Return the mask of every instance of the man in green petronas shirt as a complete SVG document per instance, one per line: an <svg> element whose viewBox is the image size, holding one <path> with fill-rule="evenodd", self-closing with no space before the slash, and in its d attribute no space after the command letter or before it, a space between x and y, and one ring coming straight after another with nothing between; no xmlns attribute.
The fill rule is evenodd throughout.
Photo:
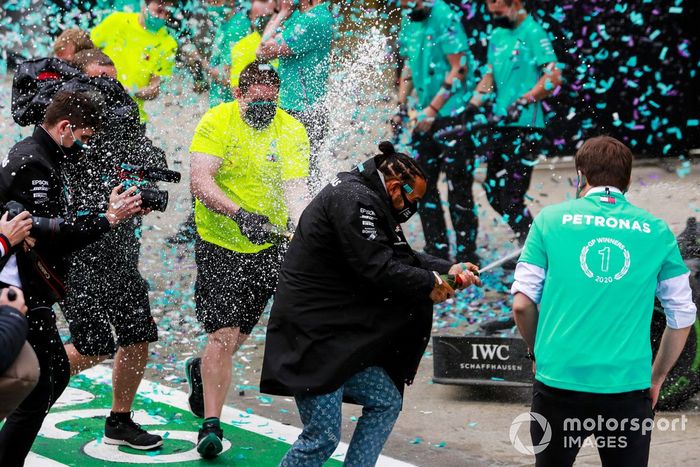
<svg viewBox="0 0 700 467"><path fill-rule="evenodd" d="M328 115L324 100L327 90L327 83L329 72L331 45L335 28L335 22L329 7L331 3L320 0L281 0L279 13L275 15L265 29L262 42L257 51L257 57L266 60L279 59L279 71L282 82L280 93L281 107L304 124L311 142L310 175L310 183L313 193L321 189L318 158L322 143L327 131Z"/></svg>
<svg viewBox="0 0 700 467"><path fill-rule="evenodd" d="M547 33L526 11L521 0L486 0L487 7L492 16L495 28L492 33L488 47L487 72L478 84L470 102L473 107L480 107L486 100L493 101L493 111L500 123L489 135L488 167L484 187L489 203L504 219L523 243L533 219L525 204L525 195L529 187L534 162L540 151L545 121L540 101L553 93L561 83L561 73L557 66L557 59Z"/></svg>
<svg viewBox="0 0 700 467"><path fill-rule="evenodd" d="M654 407L662 384L684 347L690 328L697 318L689 281L689 272L681 257L676 240L666 223L630 203L624 195L631 182L632 153L624 144L614 138L603 136L587 140L577 152L575 162L578 172L577 199L544 208L534 221L515 271L513 312L519 331L531 350L531 358L536 362L532 407L535 423L530 424L533 446L542 444L545 425L551 432L551 439L545 449L536 454L537 466L571 467L584 440L594 434L603 465L639 467L647 465ZM666 315L667 326L652 367L650 328L655 296L659 299ZM635 419L644 429L629 424Z"/></svg>

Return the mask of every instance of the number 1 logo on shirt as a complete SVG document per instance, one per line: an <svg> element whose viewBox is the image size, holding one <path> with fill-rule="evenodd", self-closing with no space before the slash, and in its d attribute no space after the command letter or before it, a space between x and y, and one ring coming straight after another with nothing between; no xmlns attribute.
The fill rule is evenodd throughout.
<svg viewBox="0 0 700 467"><path fill-rule="evenodd" d="M631 263L631 257L628 249L619 241L615 239L606 237L599 237L591 240L584 245L579 256L580 266L585 275L590 278L595 280L596 283L610 283L621 279L628 273ZM617 272L611 273L611 270Z"/></svg>

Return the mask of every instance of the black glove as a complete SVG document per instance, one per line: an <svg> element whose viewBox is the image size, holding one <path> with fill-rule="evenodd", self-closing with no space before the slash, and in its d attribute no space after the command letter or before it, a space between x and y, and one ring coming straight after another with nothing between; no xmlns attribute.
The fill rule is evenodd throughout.
<svg viewBox="0 0 700 467"><path fill-rule="evenodd" d="M263 244L268 242L270 238L270 233L267 227L270 223L269 217L249 212L241 208L240 208L232 217L238 226L241 232L254 244Z"/></svg>

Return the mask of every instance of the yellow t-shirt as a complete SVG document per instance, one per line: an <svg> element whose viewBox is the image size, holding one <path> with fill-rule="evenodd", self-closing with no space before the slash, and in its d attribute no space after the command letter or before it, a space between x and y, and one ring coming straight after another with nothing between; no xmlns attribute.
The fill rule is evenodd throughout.
<svg viewBox="0 0 700 467"><path fill-rule="evenodd" d="M139 13L115 12L107 17L91 31L91 38L94 44L110 57L114 63L117 71L118 79L127 90L131 94L148 85L153 75L166 77L172 74L177 48L177 43L164 26L156 34L139 25ZM148 118L143 108L143 100L134 98L138 105L142 123Z"/></svg>
<svg viewBox="0 0 700 467"><path fill-rule="evenodd" d="M238 87L240 75L243 70L256 59L256 52L261 42L262 38L258 31L254 31L235 43L231 50L230 85L233 88ZM276 59L269 61L276 70L278 68L279 60Z"/></svg>
<svg viewBox="0 0 700 467"><path fill-rule="evenodd" d="M286 229L288 212L284 194L283 181L308 177L310 145L306 131L302 124L281 109L277 109L275 118L268 127L259 132L244 122L240 114L238 101L223 103L209 110L201 119L196 129L189 151L203 153L223 159L214 181L232 201L247 211L267 216L273 225ZM196 199L195 208L195 220L198 232L203 240L240 253L256 253L271 246L271 244L258 245L251 242L240 231L236 223L230 217L211 211Z"/></svg>

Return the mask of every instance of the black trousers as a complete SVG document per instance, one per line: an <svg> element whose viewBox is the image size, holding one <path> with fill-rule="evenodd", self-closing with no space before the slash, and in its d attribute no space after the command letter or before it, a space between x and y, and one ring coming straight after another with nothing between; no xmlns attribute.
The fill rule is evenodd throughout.
<svg viewBox="0 0 700 467"><path fill-rule="evenodd" d="M525 195L529 189L532 173L532 163L537 157L541 146L542 136L541 132L535 129L512 127L498 127L489 132L486 143L488 167L485 181L483 185L487 195L487 199L494 210L506 219L511 228L519 237L520 243L524 242L533 220L532 216L525 204Z"/></svg>
<svg viewBox="0 0 700 467"><path fill-rule="evenodd" d="M29 328L27 340L33 348L39 361L40 373L37 385L15 411L10 414L0 432L0 465L4 467L22 466L49 410L60 396L68 384L70 376L69 362L57 329L55 316L51 308L32 308L28 313Z"/></svg>
<svg viewBox="0 0 700 467"><path fill-rule="evenodd" d="M467 261L476 262L476 240L478 229L478 216L476 211L472 193L474 166L473 146L464 135L442 140L436 133L462 123L458 116L453 118L437 118L428 132L420 133L414 131L411 144L427 177L427 190L418 208L426 243L425 252L432 255L450 260L449 243L444 212L442 208L438 186L439 176L442 171L447 178L449 212L456 235L457 254L455 259L459 262Z"/></svg>
<svg viewBox="0 0 700 467"><path fill-rule="evenodd" d="M536 467L563 467L572 466L579 451L591 434L595 436L594 444L598 449L603 467L645 467L648 461L654 414L651 405L651 398L648 389L614 394L603 394L579 392L553 388L536 380L533 387L532 412L542 415L546 420L551 431L551 439L545 449L536 454ZM533 446L537 447L543 439L545 431L539 421L531 421L530 430Z"/></svg>

